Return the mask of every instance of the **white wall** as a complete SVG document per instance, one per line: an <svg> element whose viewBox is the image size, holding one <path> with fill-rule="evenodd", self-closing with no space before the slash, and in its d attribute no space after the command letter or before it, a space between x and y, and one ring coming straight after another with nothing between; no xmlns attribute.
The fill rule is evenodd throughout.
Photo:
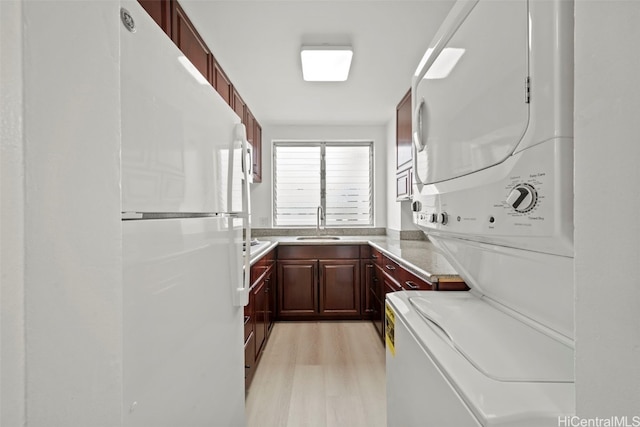
<svg viewBox="0 0 640 427"><path fill-rule="evenodd" d="M22 95L22 3L0 1L0 50L2 57L0 64L0 213L0 342L0 426L23 426L25 421L25 353L24 330L24 171L22 113L23 100Z"/></svg>
<svg viewBox="0 0 640 427"><path fill-rule="evenodd" d="M257 228L270 228L273 222L272 205L272 141L285 140L321 140L372 140L374 144L374 227L386 227L387 221L387 203L386 198L387 190L386 173L387 157L387 138L385 126L368 126L364 125L342 126L264 125L263 130L262 148L263 152L262 175L262 183L253 184L251 191L252 215L252 227Z"/></svg>
<svg viewBox="0 0 640 427"><path fill-rule="evenodd" d="M387 229L398 231L402 230L402 226L401 203L396 201L396 150L396 120L395 115L388 123L386 127L387 136L386 157L387 176L386 177L387 185L386 198L387 220Z"/></svg>
<svg viewBox="0 0 640 427"><path fill-rule="evenodd" d="M39 2L1 2L2 52L2 179L2 303L2 414L2 426L56 427L81 426L120 426L122 417L122 300L119 153L120 149L119 68L119 2Z"/></svg>
<svg viewBox="0 0 640 427"><path fill-rule="evenodd" d="M640 1L625 0L621 1L575 1L575 270L576 292L576 370L577 412L580 417L640 416L640 221L637 216L640 211L640 119L640 86L637 82L640 66L637 43L640 38Z"/></svg>

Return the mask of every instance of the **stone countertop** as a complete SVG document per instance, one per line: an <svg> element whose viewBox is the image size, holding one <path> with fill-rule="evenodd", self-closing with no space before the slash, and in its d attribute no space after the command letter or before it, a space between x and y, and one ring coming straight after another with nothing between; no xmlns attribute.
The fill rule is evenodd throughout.
<svg viewBox="0 0 640 427"><path fill-rule="evenodd" d="M333 245L368 244L382 252L416 275L430 282L434 283L443 279L456 280L462 280L453 268L429 240L402 240L380 235L364 235L362 236L340 236L339 240L299 240L295 237L289 236L271 236L259 237L260 244L251 248L251 264L256 262L269 251L279 245Z"/></svg>

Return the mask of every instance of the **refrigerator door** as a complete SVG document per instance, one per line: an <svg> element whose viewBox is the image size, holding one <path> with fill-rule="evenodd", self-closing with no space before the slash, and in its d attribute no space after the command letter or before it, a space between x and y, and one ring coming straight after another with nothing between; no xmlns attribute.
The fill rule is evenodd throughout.
<svg viewBox="0 0 640 427"><path fill-rule="evenodd" d="M227 426L244 426L243 307L233 306L234 291L241 281L242 261L242 220L237 218L192 218L134 221L123 221L124 287L124 427Z"/></svg>
<svg viewBox="0 0 640 427"><path fill-rule="evenodd" d="M240 119L215 90L136 1L123 1L122 6L135 24L135 33L121 25L122 183L122 212L183 212L188 213L211 212L240 212L242 208L240 171L230 166L240 164L241 142L237 138L236 124L240 124Z"/></svg>

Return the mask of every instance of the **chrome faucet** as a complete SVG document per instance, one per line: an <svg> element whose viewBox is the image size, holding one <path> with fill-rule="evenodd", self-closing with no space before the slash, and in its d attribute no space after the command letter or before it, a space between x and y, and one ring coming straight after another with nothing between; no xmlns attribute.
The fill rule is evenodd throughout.
<svg viewBox="0 0 640 427"><path fill-rule="evenodd" d="M316 233L319 237L320 233L320 225L321 221L324 221L324 211L321 205L320 204L317 208L317 218L316 229ZM322 229L326 230L326 226Z"/></svg>

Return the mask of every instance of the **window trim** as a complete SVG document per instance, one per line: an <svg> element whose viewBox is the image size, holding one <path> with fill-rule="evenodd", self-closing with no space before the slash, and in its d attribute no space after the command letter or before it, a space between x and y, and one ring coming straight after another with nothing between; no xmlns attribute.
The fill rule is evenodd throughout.
<svg viewBox="0 0 640 427"><path fill-rule="evenodd" d="M272 140L272 228L278 229L297 228L313 228L316 226L294 225L276 225L276 185L277 165L276 156L277 146L301 147L310 146L320 147L321 151L321 163L320 167L321 171L321 205L325 213L325 217L321 223L321 226L326 227L326 175L325 148L328 146L364 146L369 147L369 170L370 200L371 211L369 224L363 225L330 226L333 228L370 228L375 227L375 174L374 170L375 164L375 160L374 151L375 145L373 140L364 139L352 140L339 139L337 140Z"/></svg>

